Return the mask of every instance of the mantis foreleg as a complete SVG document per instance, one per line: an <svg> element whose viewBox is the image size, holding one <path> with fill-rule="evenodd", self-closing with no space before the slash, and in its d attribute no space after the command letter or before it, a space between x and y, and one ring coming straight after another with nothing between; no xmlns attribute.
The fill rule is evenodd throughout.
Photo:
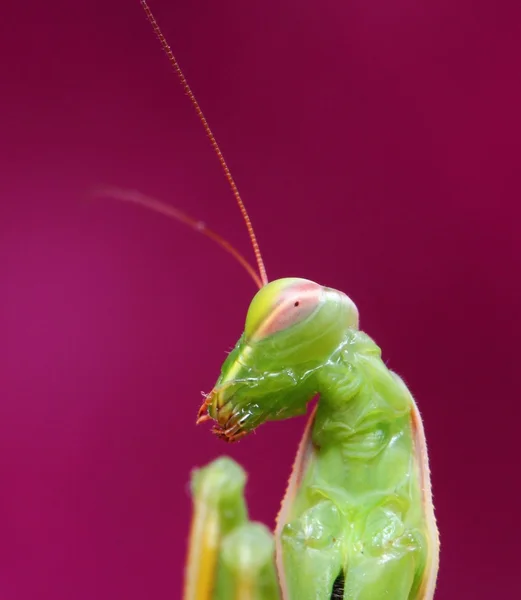
<svg viewBox="0 0 521 600"><path fill-rule="evenodd" d="M245 472L237 463L226 457L221 457L203 468L195 470L192 475L193 517L185 579L184 600L279 600L279 594L274 562L274 542L271 534L264 525L249 521L244 496Z"/></svg>

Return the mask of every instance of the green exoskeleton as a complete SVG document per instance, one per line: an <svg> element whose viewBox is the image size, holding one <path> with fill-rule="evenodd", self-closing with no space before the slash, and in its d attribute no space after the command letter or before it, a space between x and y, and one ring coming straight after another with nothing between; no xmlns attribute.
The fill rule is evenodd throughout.
<svg viewBox="0 0 521 600"><path fill-rule="evenodd" d="M297 456L275 531L276 558L282 598L294 600L330 600L335 589L338 598L365 600L392 598L398 600L433 598L437 570L438 542L431 497L426 445L421 420L414 400L402 380L385 366L377 344L359 329L358 312L353 302L343 293L304 279L288 278L267 283L252 300L247 314L244 332L223 365L221 375L200 410L200 420L215 419L218 435L232 442L269 420L288 418L305 412L307 403L318 393L321 399L311 417Z"/></svg>
<svg viewBox="0 0 521 600"><path fill-rule="evenodd" d="M432 502L428 458L423 426L415 401L402 379L385 366L378 345L359 328L359 313L353 301L344 293L306 279L288 278L268 282L251 223L217 144L184 77L145 0L140 1L197 112L217 154L244 217L256 255L259 273L225 240L179 210L137 193L108 189L109 194L123 200L134 201L189 224L224 247L243 264L260 288L248 308L243 333L223 364L218 381L199 409L198 422L213 420L215 433L227 442L238 440L268 421L286 419L306 412L309 401L319 394L319 401L309 417L273 534L265 526L249 521L243 493L246 477L241 467L229 458L220 458L192 474L193 513L183 600L384 600L432 600L438 571L439 542Z"/></svg>

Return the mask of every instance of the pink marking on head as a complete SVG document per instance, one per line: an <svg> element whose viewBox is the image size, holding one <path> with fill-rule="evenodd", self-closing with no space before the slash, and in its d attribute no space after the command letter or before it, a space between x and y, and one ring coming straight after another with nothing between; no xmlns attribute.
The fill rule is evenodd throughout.
<svg viewBox="0 0 521 600"><path fill-rule="evenodd" d="M311 281L300 281L291 285L286 289L281 292L273 309L262 322L253 336L257 339L263 338L283 330L302 321L312 314L320 304L322 299L323 287L316 283Z"/></svg>

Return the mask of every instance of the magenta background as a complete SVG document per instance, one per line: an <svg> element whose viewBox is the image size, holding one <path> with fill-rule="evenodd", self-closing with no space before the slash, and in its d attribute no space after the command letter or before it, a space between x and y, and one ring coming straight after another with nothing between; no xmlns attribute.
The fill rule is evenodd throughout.
<svg viewBox="0 0 521 600"><path fill-rule="evenodd" d="M179 598L189 514L188 471L222 453L230 453L249 469L248 497L254 516L272 525L304 420L267 425L232 449L212 437L207 428L193 425L201 391L211 389L225 353L239 336L254 287L235 263L206 240L164 218L127 204L85 201L84 193L98 182L139 189L192 211L250 254L240 217L202 131L136 1L13 2L4 9L0 26L1 73L0 120L0 598L5 599ZM367 0L175 2L156 0L152 5L212 125L252 214L270 277L301 275L348 292L359 306L363 327L382 346L387 363L404 376L420 405L429 439L435 501L443 543L438 599L513 598L519 572L519 387L512 378L520 331L520 203L521 9L513 2Z"/></svg>

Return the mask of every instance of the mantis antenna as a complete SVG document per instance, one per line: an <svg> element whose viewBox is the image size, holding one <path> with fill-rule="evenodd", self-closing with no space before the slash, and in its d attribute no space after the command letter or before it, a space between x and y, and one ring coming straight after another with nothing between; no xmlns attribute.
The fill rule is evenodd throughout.
<svg viewBox="0 0 521 600"><path fill-rule="evenodd" d="M114 187L104 187L99 189L95 195L108 197L125 202L129 202L143 206L155 212L165 215L190 227L214 241L235 258L244 268L252 278L257 286L260 288L265 284L252 266L236 248L222 236L206 226L204 222L198 220L192 217L182 210L136 191L127 190Z"/></svg>
<svg viewBox="0 0 521 600"><path fill-rule="evenodd" d="M255 275L254 279L259 287L268 283L268 279L255 233L249 215L241 198L236 184L213 133L171 49L146 1L140 0L143 9L172 67L178 76L181 84L190 100L216 154L243 217L248 232L255 256L260 278ZM237 250L219 235L206 228L202 230L196 221L181 211L174 209L169 215L179 220L193 226L217 242L235 257L248 271L252 275L252 268ZM153 204L162 205L163 209L159 211L165 213L165 205L154 200ZM152 208L151 202L141 202ZM173 212L178 213L174 217ZM121 194L117 194L122 199Z"/></svg>

